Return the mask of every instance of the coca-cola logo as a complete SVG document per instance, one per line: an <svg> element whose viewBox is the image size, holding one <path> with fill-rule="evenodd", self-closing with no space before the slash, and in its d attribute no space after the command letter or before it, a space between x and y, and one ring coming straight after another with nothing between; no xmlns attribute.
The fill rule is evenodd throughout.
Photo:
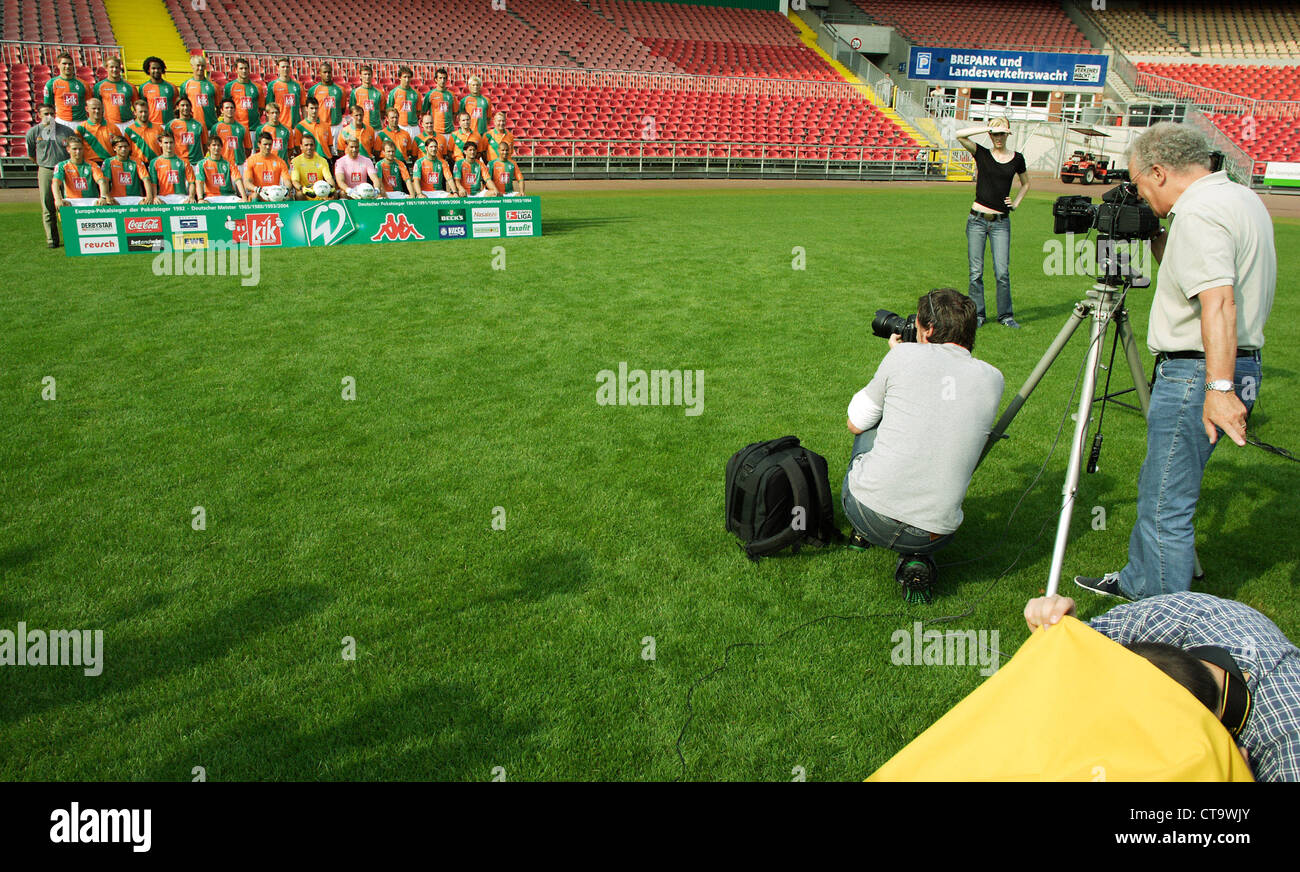
<svg viewBox="0 0 1300 872"><path fill-rule="evenodd" d="M143 217L128 217L125 222L126 234L132 234L160 233L162 230L162 224L161 217L157 216L147 216Z"/></svg>

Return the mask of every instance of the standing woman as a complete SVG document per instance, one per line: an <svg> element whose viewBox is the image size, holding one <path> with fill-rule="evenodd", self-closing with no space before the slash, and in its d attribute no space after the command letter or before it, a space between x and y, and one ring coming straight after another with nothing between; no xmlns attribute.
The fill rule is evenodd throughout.
<svg viewBox="0 0 1300 872"><path fill-rule="evenodd" d="M976 165L976 195L966 223L969 269L969 295L976 305L978 327L986 322L983 279L985 242L986 237L991 248L996 279L997 320L1004 326L1017 329L1021 326L1014 320L1009 277L1010 242L1010 212L1017 208L1030 186L1024 155L1007 148L1011 123L1000 116L986 126L969 127L956 133L958 140L974 157ZM970 137L988 132L994 147L990 150L974 142ZM1009 195L1013 177L1018 175L1020 184L1016 199L1012 201Z"/></svg>

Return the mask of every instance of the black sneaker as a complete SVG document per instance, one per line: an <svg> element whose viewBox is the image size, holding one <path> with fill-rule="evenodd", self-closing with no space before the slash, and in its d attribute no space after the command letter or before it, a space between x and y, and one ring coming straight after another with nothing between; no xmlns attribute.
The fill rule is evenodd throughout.
<svg viewBox="0 0 1300 872"><path fill-rule="evenodd" d="M1021 325L1011 316L1007 316L999 319L999 323L1003 326L1013 329L1020 329Z"/></svg>
<svg viewBox="0 0 1300 872"><path fill-rule="evenodd" d="M1077 585L1098 594L1119 598L1128 601L1132 601L1131 597L1124 593L1120 587L1118 571L1105 574L1102 578L1077 576L1073 579Z"/></svg>
<svg viewBox="0 0 1300 872"><path fill-rule="evenodd" d="M986 322L985 316L981 315L977 315L977 328L982 327Z"/></svg>
<svg viewBox="0 0 1300 872"><path fill-rule="evenodd" d="M932 588L937 575L937 568L933 560L927 555L900 555L896 569L895 577L901 587L904 600L909 603L917 603L930 604L934 598Z"/></svg>
<svg viewBox="0 0 1300 872"><path fill-rule="evenodd" d="M858 551L865 551L872 547L872 543L864 537L861 533L854 531L847 543L849 548Z"/></svg>

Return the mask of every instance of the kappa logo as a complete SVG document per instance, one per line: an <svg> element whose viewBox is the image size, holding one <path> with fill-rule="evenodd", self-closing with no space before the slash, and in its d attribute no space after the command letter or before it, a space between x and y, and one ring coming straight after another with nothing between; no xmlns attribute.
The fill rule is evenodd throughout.
<svg viewBox="0 0 1300 872"><path fill-rule="evenodd" d="M182 215L180 216L170 216L170 228L172 233L203 232L207 232L206 216Z"/></svg>
<svg viewBox="0 0 1300 872"><path fill-rule="evenodd" d="M373 242L384 241L405 241L411 238L421 240L425 238L410 222L406 214L396 214L388 212L384 221L374 235L369 238Z"/></svg>
<svg viewBox="0 0 1300 872"><path fill-rule="evenodd" d="M78 234L83 236L96 235L117 234L117 222L115 218L80 218L76 221Z"/></svg>
<svg viewBox="0 0 1300 872"><path fill-rule="evenodd" d="M232 235L232 242L256 247L267 246L278 246L282 244L281 232L283 222L277 213L250 213L241 219L228 218L225 225Z"/></svg>
<svg viewBox="0 0 1300 872"><path fill-rule="evenodd" d="M340 201L326 201L301 213L303 228L309 246L324 246L336 244L356 230L353 220L345 205Z"/></svg>
<svg viewBox="0 0 1300 872"><path fill-rule="evenodd" d="M533 217L532 210L524 209L518 210L507 210L506 217L506 221L531 221Z"/></svg>
<svg viewBox="0 0 1300 872"><path fill-rule="evenodd" d="M146 216L142 217L128 217L125 221L125 229L127 234L135 234L158 233L162 233L162 221L160 216Z"/></svg>

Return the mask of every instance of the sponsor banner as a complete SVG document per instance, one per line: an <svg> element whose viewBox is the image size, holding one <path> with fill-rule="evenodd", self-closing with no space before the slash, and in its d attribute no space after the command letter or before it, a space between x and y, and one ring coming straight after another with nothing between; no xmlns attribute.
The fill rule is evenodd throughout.
<svg viewBox="0 0 1300 872"><path fill-rule="evenodd" d="M1269 185L1300 187L1300 163L1292 162L1268 162L1265 167L1264 182Z"/></svg>
<svg viewBox="0 0 1300 872"><path fill-rule="evenodd" d="M170 229L173 234L188 232L198 232L207 230L206 216L202 215L172 215L170 218Z"/></svg>
<svg viewBox="0 0 1300 872"><path fill-rule="evenodd" d="M160 234L151 234L147 235L136 235L128 236L126 242L126 251L131 252L159 252L164 250L164 237Z"/></svg>
<svg viewBox="0 0 1300 872"><path fill-rule="evenodd" d="M1047 87L1104 88L1108 59L1105 55L1024 51L1001 51L976 49L913 46L910 50L907 72L909 78L936 81Z"/></svg>
<svg viewBox="0 0 1300 872"><path fill-rule="evenodd" d="M472 203L463 199L345 200L85 207L65 206L61 212L69 256L155 251L165 247L189 251L203 249L218 243L282 248L486 238L541 236L539 199L526 198L475 198ZM104 240L104 244L90 245L92 239Z"/></svg>
<svg viewBox="0 0 1300 872"><path fill-rule="evenodd" d="M114 254L120 252L119 241L116 236L88 236L79 239L79 250L81 254ZM65 247L67 242L65 237Z"/></svg>
<svg viewBox="0 0 1300 872"><path fill-rule="evenodd" d="M104 218L77 218L76 225L78 236L105 235L116 234L118 221L114 218L108 217Z"/></svg>
<svg viewBox="0 0 1300 872"><path fill-rule="evenodd" d="M153 215L151 216L135 216L129 217L124 221L125 231L128 235L143 234L162 234L162 216Z"/></svg>

